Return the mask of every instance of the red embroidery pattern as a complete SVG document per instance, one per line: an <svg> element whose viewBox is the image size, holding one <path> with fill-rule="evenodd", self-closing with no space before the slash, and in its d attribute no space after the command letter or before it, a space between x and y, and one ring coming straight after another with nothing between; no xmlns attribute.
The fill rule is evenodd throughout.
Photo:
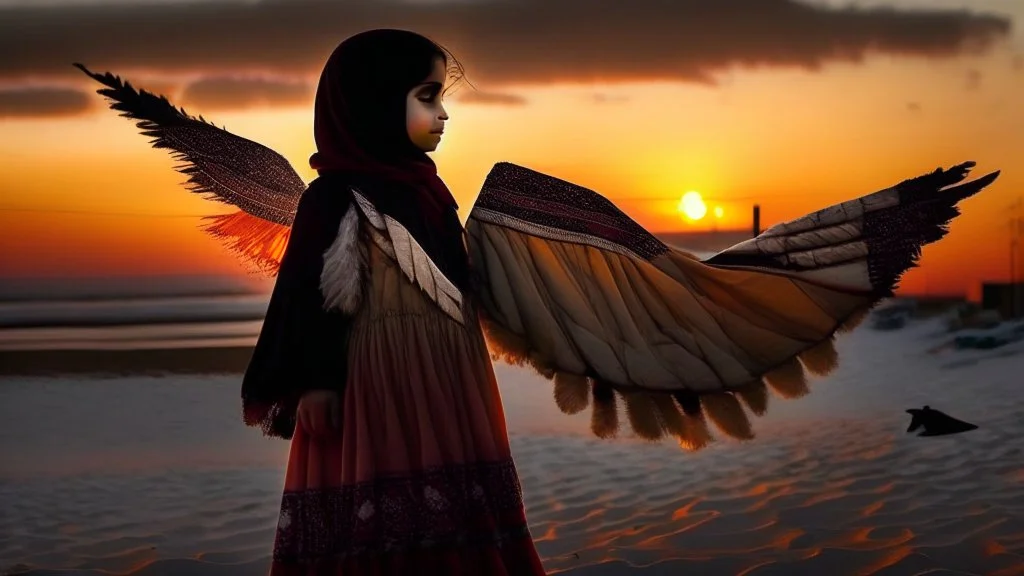
<svg viewBox="0 0 1024 576"><path fill-rule="evenodd" d="M422 471L409 476L380 478L373 481L339 488L286 492L283 498L274 551L274 560L280 562L302 562L330 557L397 552L426 548L484 542L500 545L510 540L530 537L524 514L521 488L512 460L449 466Z"/></svg>
<svg viewBox="0 0 1024 576"><path fill-rule="evenodd" d="M623 247L643 258L651 259L668 251L668 247L601 195L589 189L515 164L499 163L489 173L474 206L531 223L549 227L565 232L590 235Z"/></svg>

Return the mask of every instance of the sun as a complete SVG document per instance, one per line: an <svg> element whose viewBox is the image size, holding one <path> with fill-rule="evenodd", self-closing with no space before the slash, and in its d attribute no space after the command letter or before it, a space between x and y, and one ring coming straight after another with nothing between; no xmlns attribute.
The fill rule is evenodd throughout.
<svg viewBox="0 0 1024 576"><path fill-rule="evenodd" d="M701 220L707 213L708 209L699 192L693 191L688 191L682 197L677 208L677 210L691 220Z"/></svg>

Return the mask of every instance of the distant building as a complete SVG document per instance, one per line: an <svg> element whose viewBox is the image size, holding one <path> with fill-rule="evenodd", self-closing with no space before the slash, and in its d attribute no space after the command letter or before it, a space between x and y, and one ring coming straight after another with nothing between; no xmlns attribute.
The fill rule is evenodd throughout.
<svg viewBox="0 0 1024 576"><path fill-rule="evenodd" d="M912 313L913 317L928 317L938 314L942 314L952 310L966 309L970 307L967 299L963 296L922 295L904 297L914 302Z"/></svg>
<svg viewBox="0 0 1024 576"><path fill-rule="evenodd" d="M688 232L669 232L655 233L654 235L665 244L691 252L712 255L751 238L750 230L722 230L720 231Z"/></svg>
<svg viewBox="0 0 1024 576"><path fill-rule="evenodd" d="M982 308L988 310L995 310L1005 319L1024 317L1024 283L982 283Z"/></svg>

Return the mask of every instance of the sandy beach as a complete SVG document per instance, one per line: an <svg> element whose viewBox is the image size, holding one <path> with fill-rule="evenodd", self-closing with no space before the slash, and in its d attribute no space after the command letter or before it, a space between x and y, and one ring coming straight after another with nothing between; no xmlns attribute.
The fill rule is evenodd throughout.
<svg viewBox="0 0 1024 576"><path fill-rule="evenodd" d="M767 416L753 420L757 438L744 443L722 440L697 453L682 452L673 442L650 443L627 437L605 442L589 437L589 415L565 416L554 406L549 383L525 370L498 364L497 369L534 537L549 573L594 576L626 573L653 574L819 575L1024 574L1024 347L1021 343L990 351L925 352L943 340L935 323L923 323L895 332L858 331L838 341L843 363L836 374L814 383L811 395L795 400L771 399ZM38 355L17 369L8 363L0 383L0 574L257 575L266 571L277 516L287 442L265 439L239 422L238 374L218 374L124 375L147 365L144 355L105 375L32 372L32 365L65 361ZM910 417L902 411L925 404L981 426L979 430L949 437L921 438L905 432ZM200 365L218 355L198 349L191 358ZM223 364L237 364L245 353L236 349ZM115 364L130 356L105 358Z"/></svg>

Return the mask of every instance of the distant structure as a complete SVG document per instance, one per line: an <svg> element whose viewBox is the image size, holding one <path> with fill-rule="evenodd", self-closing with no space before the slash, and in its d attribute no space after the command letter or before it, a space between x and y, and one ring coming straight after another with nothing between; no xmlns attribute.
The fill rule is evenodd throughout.
<svg viewBox="0 0 1024 576"><path fill-rule="evenodd" d="M1024 316L1024 305L1024 283L1018 282L1010 283L983 283L981 287L982 308L988 310L995 310L1005 319L1018 318Z"/></svg>
<svg viewBox="0 0 1024 576"><path fill-rule="evenodd" d="M737 229L739 230L727 230L692 232L669 232L655 233L656 238L669 245L696 254L701 254L708 257L719 252L749 239L750 230Z"/></svg>
<svg viewBox="0 0 1024 576"><path fill-rule="evenodd" d="M1020 282L1019 273L1020 256L1024 245L1022 238L1024 234L1024 196L1017 198L1015 202L1007 208L1014 214L1009 220L1009 235L1010 275L1008 284L982 284L983 306L986 298L986 285L988 288L989 298L994 304L993 309L998 309L1003 318L1017 318L1022 316L1022 304L1024 304L1024 284Z"/></svg>
<svg viewBox="0 0 1024 576"><path fill-rule="evenodd" d="M951 310L957 309L968 310L972 308L965 296L961 295L957 296L951 295L919 295L906 298L914 301L914 307L911 313L911 317L923 318L930 317L939 314L943 314ZM977 308L976 304L972 307Z"/></svg>
<svg viewBox="0 0 1024 576"><path fill-rule="evenodd" d="M760 207L758 204L754 204L753 209L753 216L752 237L756 237L761 233L760 220Z"/></svg>

